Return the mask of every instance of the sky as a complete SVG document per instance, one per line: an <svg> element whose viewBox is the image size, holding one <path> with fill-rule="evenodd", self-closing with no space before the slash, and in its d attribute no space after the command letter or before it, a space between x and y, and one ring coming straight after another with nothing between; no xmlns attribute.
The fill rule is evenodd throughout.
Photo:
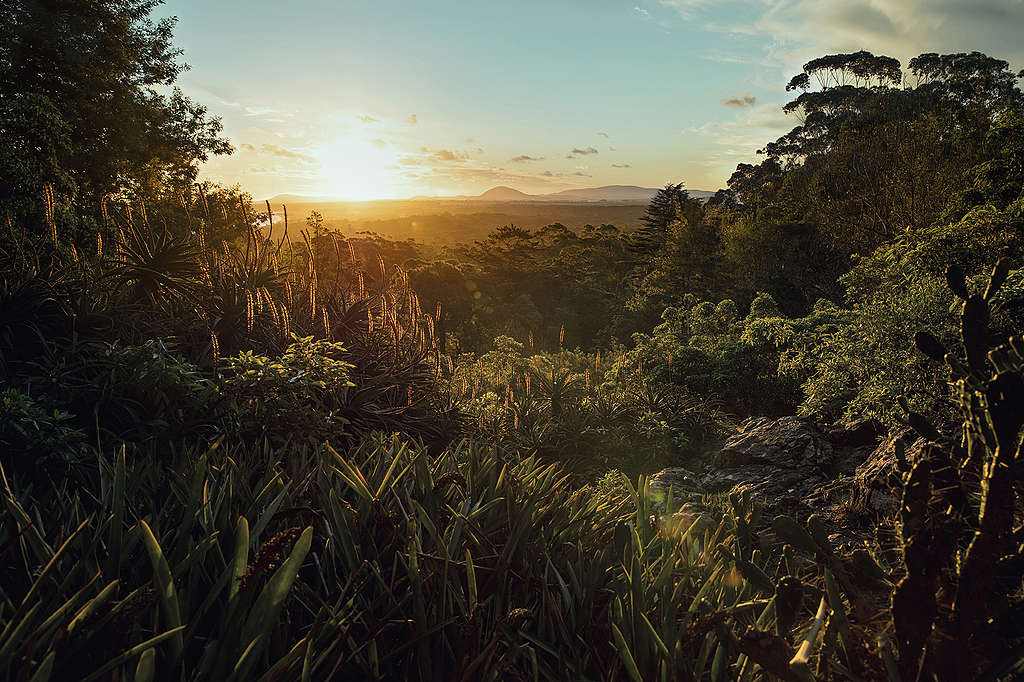
<svg viewBox="0 0 1024 682"><path fill-rule="evenodd" d="M679 181L691 190L722 188L738 162L757 162L756 150L799 123L782 112L786 83L810 57L864 49L906 61L920 53L978 51L1009 61L1015 71L1024 67L1024 0L503 0L247 0L166 0L155 16L176 16L175 41L191 68L178 79L184 92L220 118L236 152L207 162L201 175L226 184L239 184L259 199L286 193L357 200L476 194L501 184L534 194L614 184L656 187Z"/></svg>

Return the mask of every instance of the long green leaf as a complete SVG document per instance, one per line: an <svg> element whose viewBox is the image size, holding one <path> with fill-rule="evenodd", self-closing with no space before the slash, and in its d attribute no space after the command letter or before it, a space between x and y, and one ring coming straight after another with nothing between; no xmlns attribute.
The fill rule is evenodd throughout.
<svg viewBox="0 0 1024 682"><path fill-rule="evenodd" d="M262 638L261 647L269 640L271 630L276 626L279 613L311 546L313 531L312 527L307 527L296 542L289 556L271 577L256 600L242 629L242 644L249 649L255 644L258 638ZM257 655L258 650L252 653Z"/></svg>
<svg viewBox="0 0 1024 682"><path fill-rule="evenodd" d="M160 643L168 639L176 636L180 637L184 626L181 626L165 632L141 643L129 649L106 663L91 674L84 678L81 682L92 682L114 669Z"/></svg>
<svg viewBox="0 0 1024 682"><path fill-rule="evenodd" d="M147 523L140 519L139 524L140 532L154 571L154 582L160 598L165 621L171 631L178 632L171 639L172 658L177 659L181 653L183 646L183 639L180 631L182 627L179 604L172 576L171 571L160 546Z"/></svg>

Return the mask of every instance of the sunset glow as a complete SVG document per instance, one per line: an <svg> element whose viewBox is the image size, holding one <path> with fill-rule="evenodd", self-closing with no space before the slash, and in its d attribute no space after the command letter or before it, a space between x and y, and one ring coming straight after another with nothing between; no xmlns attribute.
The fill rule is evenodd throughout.
<svg viewBox="0 0 1024 682"><path fill-rule="evenodd" d="M355 200L366 200L387 198L395 196L396 186L397 155L389 147L348 136L326 144L315 153L321 164L320 175L323 186L327 193L340 199Z"/></svg>
<svg viewBox="0 0 1024 682"><path fill-rule="evenodd" d="M308 0L299 12L281 3L253 0L241 13L231 4L192 0L169 0L156 11L179 19L175 34L192 67L180 77L181 88L221 118L237 153L208 161L204 175L218 182L242 181L257 199L285 193L353 199L402 198L425 195L475 195L499 185L537 194L608 185L659 187L670 181L705 190L723 188L738 162L757 163L757 149L792 128L795 121L781 110L788 97L784 86L809 58L830 52L868 50L905 60L940 46L950 52L984 49L1016 62L1024 59L1017 23L987 21L988 13L968 11L972 3L943 3L938 0L868 1L872 11L852 12L849 0L722 1L681 0L493 3ZM270 49L250 36L263 34L269 25L288 49ZM999 6L1018 0L990 0Z"/></svg>

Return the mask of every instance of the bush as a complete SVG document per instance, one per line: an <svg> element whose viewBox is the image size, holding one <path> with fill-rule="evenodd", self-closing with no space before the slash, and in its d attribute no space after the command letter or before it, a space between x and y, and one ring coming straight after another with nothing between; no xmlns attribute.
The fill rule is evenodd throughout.
<svg viewBox="0 0 1024 682"><path fill-rule="evenodd" d="M75 416L56 407L45 398L35 398L16 388L5 388L0 393L0 449L6 454L5 461L13 465L16 470L29 472L57 465L73 465L82 463L90 454L85 441L85 434L74 426Z"/></svg>
<svg viewBox="0 0 1024 682"><path fill-rule="evenodd" d="M250 438L266 436L275 442L291 441L317 443L342 435L342 428L349 423L341 414L349 388L356 386L350 379L351 364L341 359L345 352L343 344L293 335L293 341L279 358L274 359L248 351L226 358L221 371L222 389L230 402L228 417L240 432Z"/></svg>

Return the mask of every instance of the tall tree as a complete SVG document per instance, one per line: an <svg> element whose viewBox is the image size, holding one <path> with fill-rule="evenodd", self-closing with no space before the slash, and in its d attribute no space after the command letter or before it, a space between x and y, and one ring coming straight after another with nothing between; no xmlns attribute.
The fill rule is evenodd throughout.
<svg viewBox="0 0 1024 682"><path fill-rule="evenodd" d="M676 221L680 220L691 201L687 191L681 182L674 184L670 183L656 193L650 202L641 221L644 225L634 234L634 248L639 254L649 255L659 249L665 243L671 224Z"/></svg>
<svg viewBox="0 0 1024 682"><path fill-rule="evenodd" d="M154 21L150 15L163 0L7 0L0 7L0 150L0 200L12 206L38 198L41 183L50 183L75 198L76 205L94 210L103 195L122 193L152 196L182 189L195 181L199 163L212 154L230 154L231 146L221 136L221 121L208 115L206 108L188 99L174 84L187 66L180 61L181 51L172 47L173 18Z"/></svg>
<svg viewBox="0 0 1024 682"><path fill-rule="evenodd" d="M809 61L786 88L800 93L783 108L800 119L796 127L760 151L766 158L760 165L739 165L729 184L746 210L779 222L818 224L824 241L844 257L867 253L912 228L921 228L937 220L951 195L960 188L964 174L978 163L988 129L999 114L1022 106L1022 95L1016 84L1019 75L1009 71L1007 62L978 53L941 55L925 54L911 60L905 73L896 59L862 52L827 56Z"/></svg>

